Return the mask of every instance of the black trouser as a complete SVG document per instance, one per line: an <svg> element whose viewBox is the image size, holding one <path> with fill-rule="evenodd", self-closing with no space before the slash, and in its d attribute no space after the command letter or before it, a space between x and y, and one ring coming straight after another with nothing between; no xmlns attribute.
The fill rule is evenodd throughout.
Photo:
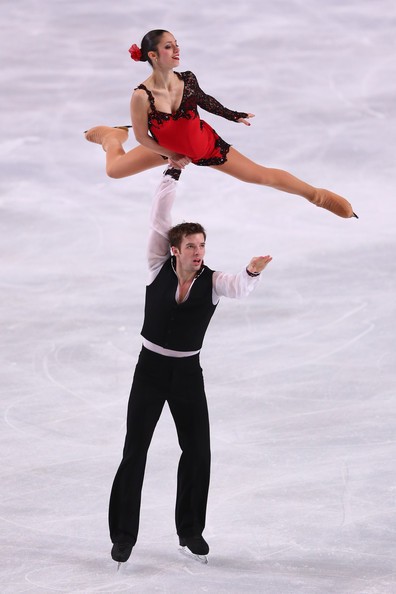
<svg viewBox="0 0 396 594"><path fill-rule="evenodd" d="M109 517L110 535L112 542L136 542L138 531L142 488L148 450L152 436L165 402L167 400L177 429L178 439L182 452L178 467L176 509L175 514L177 534L184 537L200 535L204 529L210 473L210 442L208 413L203 378L198 355L182 358L167 357L151 352L143 347L135 370L128 407L127 420L127 431L123 453L123 458L115 477L110 498Z"/></svg>

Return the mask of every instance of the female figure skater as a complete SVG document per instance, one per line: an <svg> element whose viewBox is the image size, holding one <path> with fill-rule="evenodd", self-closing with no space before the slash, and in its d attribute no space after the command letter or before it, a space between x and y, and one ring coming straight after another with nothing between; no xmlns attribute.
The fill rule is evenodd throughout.
<svg viewBox="0 0 396 594"><path fill-rule="evenodd" d="M180 51L176 40L170 32L163 30L152 30L143 37L140 48L134 44L130 49L131 57L136 61L148 61L152 67L152 74L133 91L130 107L133 131L139 145L126 153L122 145L128 138L128 126L113 127L99 126L90 129L84 134L87 140L100 144L106 153L106 173L114 179L133 175L151 168L164 165L164 159L168 160L170 166L182 169L191 162L197 165L208 166L233 176L244 182L264 185L304 197L317 206L324 208L343 218L357 217L348 200L330 191L313 187L283 170L265 167L250 160L227 143L205 122L199 118L197 106L230 120L250 126L248 120L254 116L250 113L232 111L222 106L218 101L201 90L193 72L174 73L173 69L179 65Z"/></svg>

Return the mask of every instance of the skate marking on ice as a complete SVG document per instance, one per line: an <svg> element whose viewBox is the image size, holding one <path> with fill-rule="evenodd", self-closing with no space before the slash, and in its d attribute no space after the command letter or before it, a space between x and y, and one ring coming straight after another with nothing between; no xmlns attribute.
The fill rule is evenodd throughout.
<svg viewBox="0 0 396 594"><path fill-rule="evenodd" d="M193 559L202 564L208 564L208 561L207 556L203 555L199 555L192 553L186 546L184 547L179 547L179 549L180 553L188 557Z"/></svg>

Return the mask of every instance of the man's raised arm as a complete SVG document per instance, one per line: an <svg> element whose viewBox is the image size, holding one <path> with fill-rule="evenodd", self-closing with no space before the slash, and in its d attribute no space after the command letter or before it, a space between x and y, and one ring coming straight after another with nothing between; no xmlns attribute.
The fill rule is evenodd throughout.
<svg viewBox="0 0 396 594"><path fill-rule="evenodd" d="M163 264L170 255L168 232L172 226L171 211L175 200L176 194L177 181L180 175L180 171L169 167L164 173L155 194L152 206L150 218L150 229L147 250L147 257L150 276L154 278Z"/></svg>

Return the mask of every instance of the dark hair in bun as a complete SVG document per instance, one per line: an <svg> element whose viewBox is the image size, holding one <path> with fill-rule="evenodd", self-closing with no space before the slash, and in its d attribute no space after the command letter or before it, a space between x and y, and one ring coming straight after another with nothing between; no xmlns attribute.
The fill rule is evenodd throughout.
<svg viewBox="0 0 396 594"><path fill-rule="evenodd" d="M163 34L169 31L157 29L159 30L153 30L147 33L143 38L141 42L141 56L140 61L148 61L152 66L152 62L147 53L151 51L156 51L161 38Z"/></svg>

